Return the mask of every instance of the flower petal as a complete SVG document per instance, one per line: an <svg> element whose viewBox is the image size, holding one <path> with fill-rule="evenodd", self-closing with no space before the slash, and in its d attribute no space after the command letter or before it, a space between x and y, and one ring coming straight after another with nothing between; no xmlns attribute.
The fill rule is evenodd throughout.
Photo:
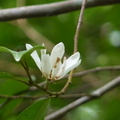
<svg viewBox="0 0 120 120"><path fill-rule="evenodd" d="M45 55L47 50L46 49L41 49L40 51L41 53L41 57L44 53ZM45 47L44 43L41 45Z"/></svg>
<svg viewBox="0 0 120 120"><path fill-rule="evenodd" d="M63 63L60 68L59 72L57 73L56 78L61 79L63 77L65 69L66 63L66 57L64 57Z"/></svg>
<svg viewBox="0 0 120 120"><path fill-rule="evenodd" d="M53 67L58 57L61 59L65 51L65 48L63 43L61 42L55 46L54 47L52 50L51 55L51 61Z"/></svg>
<svg viewBox="0 0 120 120"><path fill-rule="evenodd" d="M49 54L45 54L41 56L41 62L42 60L41 66L41 70L44 76L49 79L51 75L51 68L52 70L51 62Z"/></svg>
<svg viewBox="0 0 120 120"><path fill-rule="evenodd" d="M78 59L80 59L80 54L81 53L77 52L71 56L66 60L66 64L64 74L63 73L62 78L64 76L70 71L77 67L81 62L82 61Z"/></svg>
<svg viewBox="0 0 120 120"><path fill-rule="evenodd" d="M51 80L55 80L58 79L57 75L60 70L61 66L61 59L58 57L55 64L52 69L52 71Z"/></svg>
<svg viewBox="0 0 120 120"><path fill-rule="evenodd" d="M35 62L38 68L41 70L41 61L36 51L35 50L32 54L31 52L31 56ZM33 46L29 44L26 44L26 49L28 50L32 48L33 48Z"/></svg>

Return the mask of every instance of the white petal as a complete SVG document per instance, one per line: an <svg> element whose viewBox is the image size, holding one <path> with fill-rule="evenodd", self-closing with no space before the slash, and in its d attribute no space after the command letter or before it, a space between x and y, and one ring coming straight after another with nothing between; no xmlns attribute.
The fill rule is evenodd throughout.
<svg viewBox="0 0 120 120"><path fill-rule="evenodd" d="M63 43L61 42L55 46L54 47L52 50L51 55L51 61L53 67L58 57L61 59L65 51L65 48Z"/></svg>
<svg viewBox="0 0 120 120"><path fill-rule="evenodd" d="M40 50L41 52L41 56L44 54L46 54L46 49L42 49ZM45 47L44 43L41 45Z"/></svg>
<svg viewBox="0 0 120 120"><path fill-rule="evenodd" d="M77 52L76 53L70 56L66 61L67 66L69 66L77 62L80 58L80 54L81 53Z"/></svg>
<svg viewBox="0 0 120 120"><path fill-rule="evenodd" d="M81 62L82 61L78 59L80 59L80 54L81 53L77 52L76 53L69 57L66 61L66 65L64 73L62 76L62 77L68 73L70 71L77 67Z"/></svg>
<svg viewBox="0 0 120 120"><path fill-rule="evenodd" d="M64 57L64 59L63 63L60 68L59 72L57 73L56 78L61 79L63 76L65 71L66 61L66 57Z"/></svg>
<svg viewBox="0 0 120 120"><path fill-rule="evenodd" d="M64 73L62 75L59 79L61 79L63 77L69 72L78 66L81 62L81 60L80 60L73 65L75 66L70 66L69 68L65 69Z"/></svg>
<svg viewBox="0 0 120 120"><path fill-rule="evenodd" d="M36 51L35 50L32 54L31 52L31 56L35 62L38 68L41 70L41 61ZM26 44L26 49L28 50L32 48L34 47L29 44Z"/></svg>
<svg viewBox="0 0 120 120"><path fill-rule="evenodd" d="M32 48L33 48L33 46L29 44L26 44L26 49L28 50Z"/></svg>
<svg viewBox="0 0 120 120"><path fill-rule="evenodd" d="M57 75L60 70L61 66L61 59L58 57L55 64L52 69L52 71L51 80L55 80L58 79L56 75Z"/></svg>
<svg viewBox="0 0 120 120"><path fill-rule="evenodd" d="M51 73L52 65L51 67L51 62L49 54L45 54L41 56L41 62L42 60L41 66L41 70L43 74L46 78L49 78Z"/></svg>

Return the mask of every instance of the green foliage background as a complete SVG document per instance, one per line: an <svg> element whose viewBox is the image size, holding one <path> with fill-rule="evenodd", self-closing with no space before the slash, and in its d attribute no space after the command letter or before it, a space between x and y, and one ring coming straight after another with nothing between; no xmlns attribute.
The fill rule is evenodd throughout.
<svg viewBox="0 0 120 120"><path fill-rule="evenodd" d="M119 16L120 10L120 5L116 3L116 5L88 8L85 10L82 28L81 28L79 40L79 51L81 55L82 62L80 66L76 71L81 71L89 69L96 67L113 66L119 66L120 62L120 14ZM66 50L66 55L71 55L73 52L73 40L76 28L77 23L78 21L79 11L69 13L51 17L36 18L28 19L29 24L37 31L48 39L55 44L62 42L65 44ZM103 96L100 99L94 100L83 105L70 112L65 116L64 116L62 120L108 120L120 120L120 97L119 92L120 94L120 89L116 88ZM73 78L73 82L68 89L66 93L88 93L100 87L110 81L114 78L119 75L120 71L103 71L77 78ZM25 32L20 29L15 23L17 21L10 21L8 22L0 22L0 46L4 46L16 51L25 49L25 44L30 43L34 45L38 44L26 36ZM34 100L28 99L18 99L12 100L0 98L0 120L15 120L18 115L22 111L27 107L34 102ZM43 95L44 93L36 90L34 91L28 91L28 87L22 83L12 80L0 79L0 94L9 95L17 94L21 92L22 93L28 95ZM0 72L8 72L16 76L26 77L24 70L19 64L15 62L11 55L6 53L0 52ZM51 108L47 111L49 112L60 109L69 103L76 99L68 99L54 98L51 102ZM31 74L35 75L37 79L37 83L44 80L40 75L39 71L35 65L35 64L31 58L28 58L27 61L31 68ZM0 0L1 8L9 8L16 7L16 1L14 0L8 1ZM41 1L37 0L26 0L26 5L31 5L49 3L56 1L50 0L46 1L42 0ZM62 81L51 85L51 90L55 91L59 91L63 86L67 80ZM23 92L27 89L26 93Z"/></svg>

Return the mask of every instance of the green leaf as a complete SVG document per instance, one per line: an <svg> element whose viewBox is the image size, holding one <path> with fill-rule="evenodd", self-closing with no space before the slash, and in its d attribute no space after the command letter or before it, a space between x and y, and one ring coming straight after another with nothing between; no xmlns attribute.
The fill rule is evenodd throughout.
<svg viewBox="0 0 120 120"><path fill-rule="evenodd" d="M9 120L6 118L9 118L13 113L14 115L14 111L16 111L17 107L20 105L23 100L24 99L15 99L11 100L7 100L4 102L0 104L5 104L3 103L7 102L6 105L2 106L2 108L0 110L0 120ZM16 120L15 118L14 120Z"/></svg>
<svg viewBox="0 0 120 120"><path fill-rule="evenodd" d="M0 72L0 84L6 81L7 80L14 80L14 82L17 81L18 82L24 83L25 87L26 86L28 79L23 77L15 77L8 73L2 72ZM19 84L21 83L17 83Z"/></svg>
<svg viewBox="0 0 120 120"><path fill-rule="evenodd" d="M27 79L23 77L19 77L21 78L17 77L17 78L8 73L2 72L0 72L0 94L7 95L12 95L18 93L20 93L22 91L27 90L29 86L20 81L20 80L27 81Z"/></svg>
<svg viewBox="0 0 120 120"><path fill-rule="evenodd" d="M10 79L8 80L12 79L15 79L11 74L3 72L0 72L0 85L2 82L6 82L4 81Z"/></svg>
<svg viewBox="0 0 120 120"><path fill-rule="evenodd" d="M45 115L49 104L51 99L49 98L47 99L43 99L38 101L30 106L26 109L18 116L17 120L44 120Z"/></svg>
<svg viewBox="0 0 120 120"><path fill-rule="evenodd" d="M5 47L0 46L0 51L11 53L16 61L18 62L19 61L25 56L32 53L34 50L40 49L44 49L44 47L39 45L38 46L34 46L34 47L28 50L21 51L19 52L11 50Z"/></svg>
<svg viewBox="0 0 120 120"><path fill-rule="evenodd" d="M11 74L3 72L0 72L0 79L8 78L9 79L14 78Z"/></svg>

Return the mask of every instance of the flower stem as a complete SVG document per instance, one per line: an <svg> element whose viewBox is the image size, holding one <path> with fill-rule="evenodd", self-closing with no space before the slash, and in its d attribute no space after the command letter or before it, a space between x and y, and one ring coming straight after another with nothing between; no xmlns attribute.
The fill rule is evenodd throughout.
<svg viewBox="0 0 120 120"><path fill-rule="evenodd" d="M13 79L23 83L27 85L29 85L29 83L23 80L16 78Z"/></svg>
<svg viewBox="0 0 120 120"><path fill-rule="evenodd" d="M25 60L25 64L24 65L22 61L20 61L21 64L25 70L29 79L30 80L28 81L31 85L33 82L33 81L29 72L29 68Z"/></svg>
<svg viewBox="0 0 120 120"><path fill-rule="evenodd" d="M47 78L46 80L46 82L44 88L44 89L48 90L48 89L50 82Z"/></svg>
<svg viewBox="0 0 120 120"><path fill-rule="evenodd" d="M66 90L71 83L72 81L71 82L72 78L72 77L74 70L72 70L69 75L68 80L64 87L63 88L60 92L59 94L64 94Z"/></svg>

